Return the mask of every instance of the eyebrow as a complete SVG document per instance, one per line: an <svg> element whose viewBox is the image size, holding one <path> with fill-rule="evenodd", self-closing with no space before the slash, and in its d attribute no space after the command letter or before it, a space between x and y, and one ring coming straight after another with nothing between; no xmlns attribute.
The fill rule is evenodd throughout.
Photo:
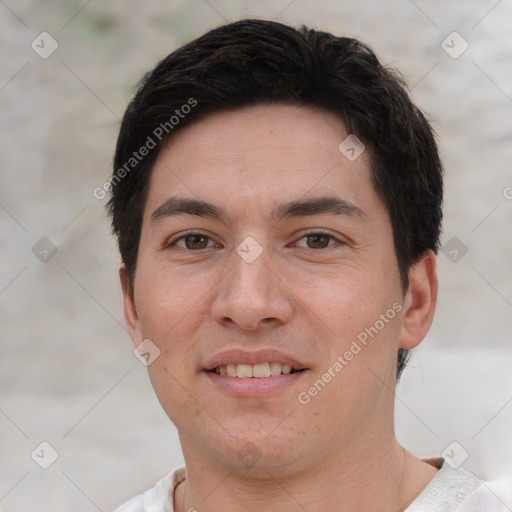
<svg viewBox="0 0 512 512"><path fill-rule="evenodd" d="M364 211L354 204L344 199L334 196L323 196L298 200L278 205L276 209L272 212L272 218L278 221L291 217L300 217L327 214L343 215L368 222L368 218ZM215 219L215 220L226 221L228 217L224 209L211 203L202 200L174 197L170 197L151 214L151 220L155 221L165 218L185 214Z"/></svg>

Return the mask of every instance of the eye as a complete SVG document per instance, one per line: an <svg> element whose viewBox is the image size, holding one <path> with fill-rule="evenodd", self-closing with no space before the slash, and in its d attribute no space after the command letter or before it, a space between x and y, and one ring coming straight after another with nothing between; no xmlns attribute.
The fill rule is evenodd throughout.
<svg viewBox="0 0 512 512"><path fill-rule="evenodd" d="M300 240L306 240L306 245L299 246L311 249L323 249L334 246L337 242L343 244L340 240L333 236L329 234L321 232L309 232L304 235ZM332 243L328 243L331 239Z"/></svg>
<svg viewBox="0 0 512 512"><path fill-rule="evenodd" d="M218 246L209 236L199 232L188 232L169 242L165 246L165 248L174 247L185 250L192 251L200 250ZM312 231L302 236L298 241L306 241L302 244L297 241L297 246L313 250L326 249L337 245L345 245L345 243L332 235L319 231Z"/></svg>
<svg viewBox="0 0 512 512"><path fill-rule="evenodd" d="M166 244L165 248L174 247L179 247L180 249L191 250L199 250L209 248L208 243L214 241L209 237L201 233L197 232L189 232L171 241Z"/></svg>

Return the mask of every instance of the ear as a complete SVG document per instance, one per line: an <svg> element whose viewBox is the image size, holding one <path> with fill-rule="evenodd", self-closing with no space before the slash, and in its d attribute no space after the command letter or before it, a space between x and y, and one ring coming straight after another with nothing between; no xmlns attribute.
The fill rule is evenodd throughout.
<svg viewBox="0 0 512 512"><path fill-rule="evenodd" d="M142 342L142 338L140 328L140 324L134 298L133 291L131 287L129 278L124 263L119 270L119 274L122 288L124 309L125 322L134 345L137 346Z"/></svg>
<svg viewBox="0 0 512 512"><path fill-rule="evenodd" d="M437 299L438 282L436 268L436 257L433 251L429 250L418 262L411 267L408 274L409 278L409 287L404 300L404 314L402 327L400 335L400 348L409 349L416 347L423 339L427 333L432 323Z"/></svg>

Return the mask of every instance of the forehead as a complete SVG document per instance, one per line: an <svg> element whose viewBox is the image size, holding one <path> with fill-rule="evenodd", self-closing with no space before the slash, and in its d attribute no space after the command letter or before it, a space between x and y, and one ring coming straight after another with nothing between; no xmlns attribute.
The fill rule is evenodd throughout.
<svg viewBox="0 0 512 512"><path fill-rule="evenodd" d="M149 215L171 195L205 200L225 205L228 212L259 211L271 209L278 202L295 200L299 197L337 195L355 204L367 202L368 196L374 194L370 177L369 160L365 151L356 160L351 160L338 148L349 135L341 119L335 114L319 109L272 104L254 106L212 114L176 132L162 149L153 168L145 216Z"/></svg>

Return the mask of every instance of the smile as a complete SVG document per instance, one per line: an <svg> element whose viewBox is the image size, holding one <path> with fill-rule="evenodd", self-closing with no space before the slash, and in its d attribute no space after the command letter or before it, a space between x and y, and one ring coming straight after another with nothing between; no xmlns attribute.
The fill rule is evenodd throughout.
<svg viewBox="0 0 512 512"><path fill-rule="evenodd" d="M302 371L293 368L289 365L283 364L276 362L267 362L263 363L251 365L249 364L229 364L216 367L213 371L218 375L241 378L266 378L283 374L285 375L299 371Z"/></svg>

